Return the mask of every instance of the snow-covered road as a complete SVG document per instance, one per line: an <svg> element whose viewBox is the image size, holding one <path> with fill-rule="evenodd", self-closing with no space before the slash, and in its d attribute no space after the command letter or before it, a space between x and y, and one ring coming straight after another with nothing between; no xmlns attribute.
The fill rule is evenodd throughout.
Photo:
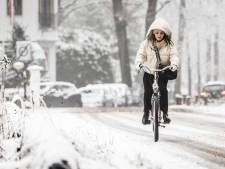
<svg viewBox="0 0 225 169"><path fill-rule="evenodd" d="M160 128L160 139L158 143L154 143L153 140L150 126L144 126L140 123L142 115L137 109L128 111L108 110L89 109L85 111L83 110L78 111L77 109L57 110L59 112L50 112L57 127L63 133L73 142L75 149L80 152L81 158L80 164L81 168L104 168L151 168L174 169L179 168L187 169L209 168L214 169L225 168L225 111L224 106L219 107L202 108L192 107L177 107L175 106L171 108L170 115L172 119L172 123L165 128Z"/></svg>
<svg viewBox="0 0 225 169"><path fill-rule="evenodd" d="M210 106L206 107L188 106L170 106L170 115L172 122L164 128L160 128L160 139L158 143L153 142L151 126L145 126L141 124L142 113L140 108L120 108L116 109L102 108L69 108L47 109L47 112L43 111L32 113L28 116L26 121L23 154L25 154L19 162L9 161L3 164L0 164L0 168L9 169L15 166L20 169L47 169L55 161L59 161L68 160L69 164L73 169L77 168L84 169L138 169L181 169L225 169L225 105L220 106Z"/></svg>

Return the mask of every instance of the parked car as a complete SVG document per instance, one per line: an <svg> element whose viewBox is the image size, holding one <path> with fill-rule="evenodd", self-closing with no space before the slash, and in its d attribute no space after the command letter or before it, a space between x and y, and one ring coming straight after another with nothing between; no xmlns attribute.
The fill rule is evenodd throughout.
<svg viewBox="0 0 225 169"><path fill-rule="evenodd" d="M47 107L80 107L82 106L81 95L75 85L69 82L55 81L57 82L42 82L40 85L40 95L44 97L43 98L46 103Z"/></svg>
<svg viewBox="0 0 225 169"><path fill-rule="evenodd" d="M222 102L220 101L224 102L225 100L225 82L215 81L213 82L209 82L203 85L202 90L200 94L200 96L204 101L205 104L213 102Z"/></svg>
<svg viewBox="0 0 225 169"><path fill-rule="evenodd" d="M112 97L113 101L113 105L116 106L127 106L131 104L132 104L133 100L132 102L131 92L129 88L126 84L122 83L108 83L110 84L106 84L104 85L108 86L113 93Z"/></svg>
<svg viewBox="0 0 225 169"><path fill-rule="evenodd" d="M130 92L128 87L126 84L118 83L107 83L103 84L90 84L86 86L79 89L80 92L82 96L82 102L84 106L94 107L99 106L123 106L127 105L131 102L130 99Z"/></svg>
<svg viewBox="0 0 225 169"><path fill-rule="evenodd" d="M86 86L84 87L79 88L79 90L81 94L82 102L83 106L88 107L99 107L104 106L104 90L98 88L92 87L89 86L89 87Z"/></svg>
<svg viewBox="0 0 225 169"><path fill-rule="evenodd" d="M93 84L80 88L79 90L82 96L82 102L84 106L91 107L96 107L113 106L113 94L111 90L107 87L100 84Z"/></svg>

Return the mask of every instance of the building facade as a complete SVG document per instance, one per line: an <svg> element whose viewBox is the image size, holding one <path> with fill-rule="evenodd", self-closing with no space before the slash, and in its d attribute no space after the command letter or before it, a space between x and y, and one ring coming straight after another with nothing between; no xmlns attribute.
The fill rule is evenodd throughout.
<svg viewBox="0 0 225 169"><path fill-rule="evenodd" d="M13 27L14 24L18 24L23 28L28 40L32 42L37 42L43 49L45 53L45 64L44 68L45 72L45 77L52 81L56 81L56 43L58 39L57 29L58 15L58 0L0 0L0 42L3 43L11 40Z"/></svg>

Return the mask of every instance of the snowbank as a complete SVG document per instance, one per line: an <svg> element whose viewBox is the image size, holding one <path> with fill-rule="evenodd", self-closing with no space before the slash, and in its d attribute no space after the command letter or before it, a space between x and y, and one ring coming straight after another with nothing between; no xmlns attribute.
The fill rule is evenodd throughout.
<svg viewBox="0 0 225 169"><path fill-rule="evenodd" d="M1 163L0 165L0 169L10 169L14 168L25 169L29 168L30 169L49 169L49 168L53 169L58 166L64 167L66 169L74 169L78 168L77 158L77 154L72 145L60 132L55 126L45 110L44 109L37 112L31 112L26 116L26 120L24 133L23 144L20 154L17 154L20 159L17 162L15 158Z"/></svg>

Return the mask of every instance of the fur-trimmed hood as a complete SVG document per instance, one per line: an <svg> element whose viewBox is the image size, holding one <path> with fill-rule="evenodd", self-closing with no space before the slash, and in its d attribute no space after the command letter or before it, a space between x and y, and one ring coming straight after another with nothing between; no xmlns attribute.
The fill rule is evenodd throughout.
<svg viewBox="0 0 225 169"><path fill-rule="evenodd" d="M155 20L151 25L148 30L147 35L146 33L146 38L151 34L153 34L153 30L155 29L162 30L169 38L170 40L172 36L172 34L171 29L169 25L164 19L160 18L159 18Z"/></svg>

